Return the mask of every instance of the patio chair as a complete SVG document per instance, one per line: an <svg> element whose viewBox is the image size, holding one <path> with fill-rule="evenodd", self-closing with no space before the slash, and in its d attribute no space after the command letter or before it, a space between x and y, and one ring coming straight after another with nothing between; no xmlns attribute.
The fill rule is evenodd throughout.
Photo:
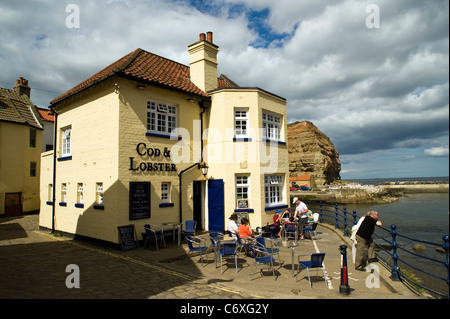
<svg viewBox="0 0 450 319"><path fill-rule="evenodd" d="M317 276L318 274L318 268L322 268L323 273L325 282L325 286L328 288L326 276L325 271L323 264L323 261L325 257L325 253L315 253L311 254L311 259L307 261L300 261L300 255L299 258L299 264L305 268L307 269L308 277L310 288L312 290L312 286L309 271L310 268L316 268L317 270Z"/></svg>
<svg viewBox="0 0 450 319"><path fill-rule="evenodd" d="M295 223L287 223L285 224L284 233L284 237L286 241L288 238L292 238L292 234L294 235L295 241L296 243L298 240L298 231Z"/></svg>
<svg viewBox="0 0 450 319"><path fill-rule="evenodd" d="M145 241L144 242L144 247L145 247L148 240L150 240L155 239L156 245L157 250L159 250L158 244L158 240L161 240L161 243L165 245L163 246L166 247L164 236L164 231L162 227L156 225L146 224L144 226L146 237Z"/></svg>
<svg viewBox="0 0 450 319"><path fill-rule="evenodd" d="M305 233L308 232L311 239L312 239L311 234L312 231L314 234L314 238L317 239L316 232L316 230L318 223L314 223L310 225L306 225L303 229Z"/></svg>
<svg viewBox="0 0 450 319"><path fill-rule="evenodd" d="M195 236L195 231L197 223L198 222L196 222L192 220L184 220L180 225L181 229L181 233L185 235L190 235ZM184 225L184 230L183 228Z"/></svg>
<svg viewBox="0 0 450 319"><path fill-rule="evenodd" d="M238 244L240 248L239 252L242 252L242 248L244 247L248 247L250 250L250 252L252 247L255 243L255 241L253 238L249 237L245 237L245 239L250 242L244 242L243 239L244 237L242 237L238 234L236 234L236 239Z"/></svg>
<svg viewBox="0 0 450 319"><path fill-rule="evenodd" d="M219 250L220 259L221 265L221 273L223 273L222 267L223 263L223 258L233 258L233 256L235 260L236 274L237 272L237 254L236 250L237 246L236 243L223 243L222 245L222 249Z"/></svg>
<svg viewBox="0 0 450 319"><path fill-rule="evenodd" d="M256 269L254 270L256 271L258 264L269 264L269 267L272 268L272 273L275 277L274 267L273 265L274 259L270 253L264 248L257 245L252 247L253 252L254 256L254 264L250 267L249 277L253 277L251 276L255 273L252 273L252 268Z"/></svg>
<svg viewBox="0 0 450 319"><path fill-rule="evenodd" d="M214 250L214 259L216 267L217 267L217 253L220 248L221 248L221 244L217 241L217 238L221 236L225 236L221 233L217 231L209 231L209 234L211 242L211 246Z"/></svg>
<svg viewBox="0 0 450 319"><path fill-rule="evenodd" d="M190 255L197 252L200 252L200 257L203 268L203 255L205 251L206 253L206 258L208 255L207 249L210 247L206 246L206 242L204 239L194 236L186 235L185 237L188 247L189 251L187 255L186 254L186 258Z"/></svg>
<svg viewBox="0 0 450 319"><path fill-rule="evenodd" d="M273 241L269 238L267 238L267 240L270 240L271 244L271 248L267 248L266 246L266 238L264 237L256 237L256 241L257 245L267 250L268 254L269 252L273 258L274 253L277 253L278 257L278 260L281 264L281 261L278 248L273 248Z"/></svg>

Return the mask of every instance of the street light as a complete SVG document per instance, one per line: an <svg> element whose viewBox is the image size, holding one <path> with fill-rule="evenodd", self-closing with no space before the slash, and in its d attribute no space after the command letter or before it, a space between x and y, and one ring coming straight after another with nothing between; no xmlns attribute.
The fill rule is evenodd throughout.
<svg viewBox="0 0 450 319"><path fill-rule="evenodd" d="M203 162L202 164L199 164L199 169L201 169L203 176L204 174L205 178L208 172L208 168L210 168L206 165L207 164Z"/></svg>

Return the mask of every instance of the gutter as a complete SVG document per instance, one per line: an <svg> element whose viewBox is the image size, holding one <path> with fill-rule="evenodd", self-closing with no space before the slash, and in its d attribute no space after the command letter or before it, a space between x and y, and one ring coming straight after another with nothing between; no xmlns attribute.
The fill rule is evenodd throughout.
<svg viewBox="0 0 450 319"><path fill-rule="evenodd" d="M58 114L53 110L55 109L51 109L54 115L54 135L53 156L53 179L52 184L53 182L52 197L52 228L51 233L53 234L55 231L55 213L56 193L56 165L57 159L56 155L57 137L57 122Z"/></svg>

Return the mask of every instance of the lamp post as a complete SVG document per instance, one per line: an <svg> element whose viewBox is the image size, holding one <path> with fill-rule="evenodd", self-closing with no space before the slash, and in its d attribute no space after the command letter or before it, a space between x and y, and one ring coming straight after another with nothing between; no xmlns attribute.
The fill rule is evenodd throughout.
<svg viewBox="0 0 450 319"><path fill-rule="evenodd" d="M207 164L203 162L202 164L199 164L199 169L201 169L203 176L204 174L205 178L208 172L208 168L210 168L206 165Z"/></svg>

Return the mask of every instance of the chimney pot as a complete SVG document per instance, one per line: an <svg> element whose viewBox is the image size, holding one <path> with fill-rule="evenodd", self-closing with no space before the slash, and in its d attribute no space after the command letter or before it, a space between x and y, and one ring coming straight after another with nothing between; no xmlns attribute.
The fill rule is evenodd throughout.
<svg viewBox="0 0 450 319"><path fill-rule="evenodd" d="M213 43L213 32L209 31L208 33L207 31L207 41L211 43Z"/></svg>
<svg viewBox="0 0 450 319"><path fill-rule="evenodd" d="M200 41L205 41L206 37L205 33L200 33L199 37Z"/></svg>
<svg viewBox="0 0 450 319"><path fill-rule="evenodd" d="M17 80L16 79L16 84L14 88L14 89L17 93L21 95L23 94L28 96L29 98L31 89L28 85L28 80L24 79L25 78L21 77Z"/></svg>

